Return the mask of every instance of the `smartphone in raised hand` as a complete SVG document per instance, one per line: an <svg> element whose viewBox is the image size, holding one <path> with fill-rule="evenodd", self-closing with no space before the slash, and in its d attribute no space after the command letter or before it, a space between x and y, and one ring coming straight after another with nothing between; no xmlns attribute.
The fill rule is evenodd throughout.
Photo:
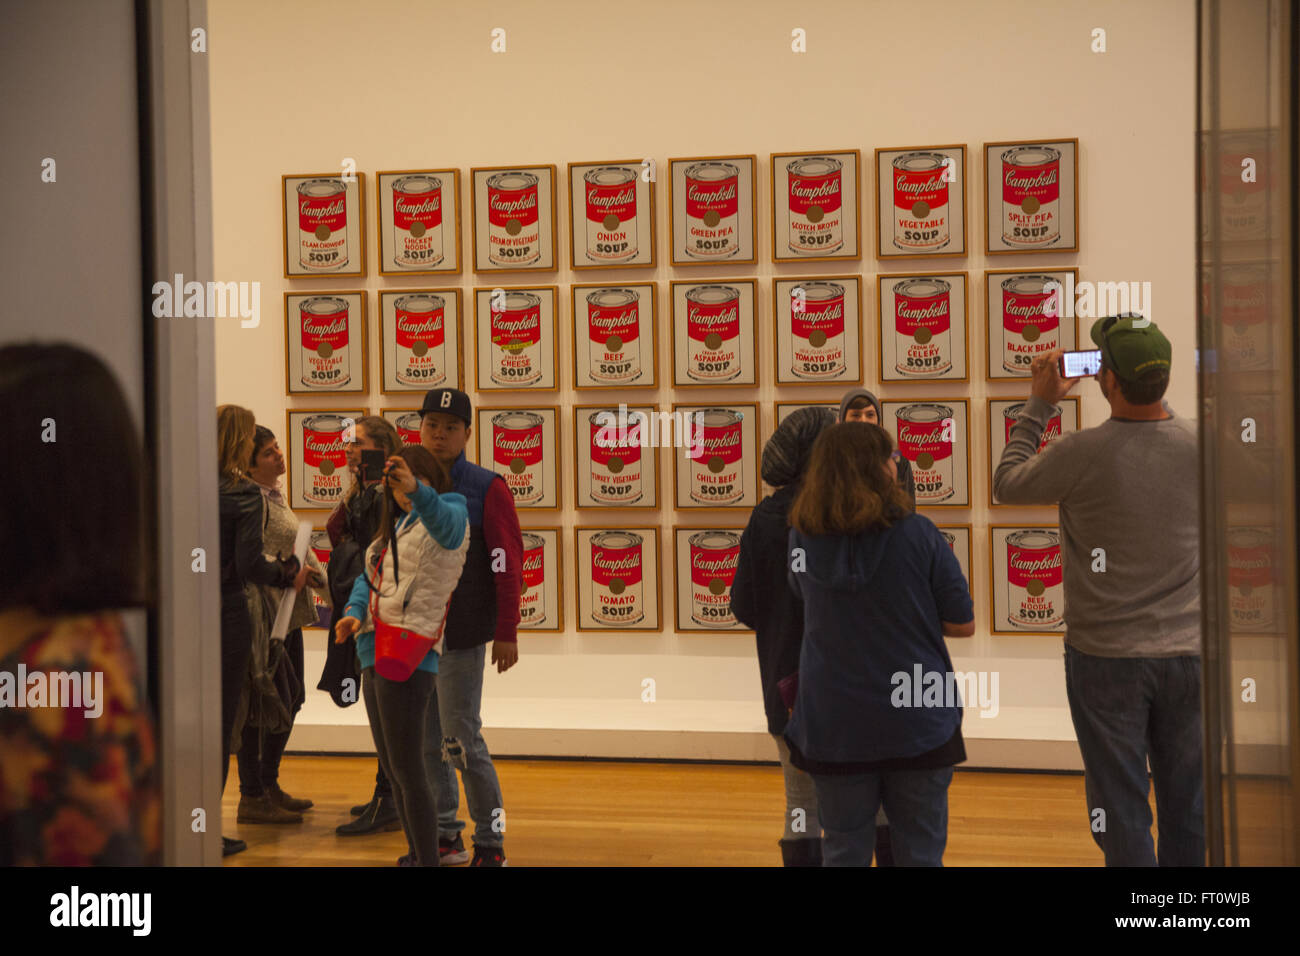
<svg viewBox="0 0 1300 956"><path fill-rule="evenodd" d="M1062 378L1072 379L1095 375L1100 370L1101 362L1101 350L1097 349L1087 350L1066 351L1061 354L1059 362L1059 369Z"/></svg>

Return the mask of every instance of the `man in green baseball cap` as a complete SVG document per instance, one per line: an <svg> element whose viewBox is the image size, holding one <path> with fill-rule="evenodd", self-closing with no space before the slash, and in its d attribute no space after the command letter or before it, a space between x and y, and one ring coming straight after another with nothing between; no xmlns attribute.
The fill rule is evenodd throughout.
<svg viewBox="0 0 1300 956"><path fill-rule="evenodd" d="M1084 766L1089 827L1109 866L1204 866L1205 850L1202 769L1199 550L1199 456L1195 424L1177 416L1163 399L1171 374L1171 345L1155 324L1135 314L1099 318L1089 332L1102 357L1096 379L1112 414L1100 425L1063 434L1040 449L1041 435L1078 379L1062 379L1058 366L1061 351L1049 351L1033 359L1031 395L1013 427L993 478L998 503L1059 506L1059 529L1034 529L1048 542L1036 558L1046 570L1022 589L1005 588L1009 625L1029 633L1065 630L1065 689ZM1160 811L1158 852L1151 838L1149 791L1153 779ZM994 552L993 577L1010 580L1011 546Z"/></svg>

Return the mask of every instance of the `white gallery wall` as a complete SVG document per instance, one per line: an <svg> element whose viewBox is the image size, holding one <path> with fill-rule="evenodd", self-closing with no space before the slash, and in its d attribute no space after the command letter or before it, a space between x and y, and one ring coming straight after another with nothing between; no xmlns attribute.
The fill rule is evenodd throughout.
<svg viewBox="0 0 1300 956"><path fill-rule="evenodd" d="M1027 397L1027 384L984 381L984 269L1079 267L1081 280L1151 282L1151 314L1176 347L1169 401L1179 414L1195 415L1194 4L1188 0L1048 4L1019 0L789 4L777 0L457 3L209 0L215 278L261 282L261 323L217 322L217 401L245 404L283 439L287 409L411 406L419 397L379 394L377 291L436 285L487 286L531 283L560 285L560 391L536 396L486 395L483 405L559 404L563 511L521 514L521 525L563 527L565 633L521 633L519 665L502 676L489 667L484 692L485 731L495 752L770 759L752 633L675 633L670 545L673 524L743 526L748 512L694 514L664 505L649 522L660 526L663 633L577 633L572 527L605 522L612 514L573 510L572 405L620 401L620 392L573 391L569 283L653 281L659 286L659 389L635 391L636 403L758 401L762 438L772 433L774 401L836 401L844 386L776 387L773 378L772 277L861 273L865 385L885 398L968 398L971 406L971 508L928 512L939 524L971 524L977 636L949 642L957 669L998 673L998 715L968 709L964 727L973 765L1078 767L1064 689L1061 638L989 635L989 524L1055 523L1055 508L990 508L986 399ZM460 168L464 250L470 252L469 167L554 163L564 184L566 164L650 156L665 170L669 156L758 154L758 265L676 269L669 265L666 183L656 190L657 268L574 273L568 267L567 184L559 187L557 244L562 264L555 273L380 277L373 211L375 170ZM982 250L984 141L1079 138L1080 252L986 257ZM878 272L968 271L971 382L879 387L874 328ZM968 256L929 260L875 260L874 149L967 144ZM774 151L861 149L863 260L774 265L771 260L770 163ZM758 278L758 387L672 393L666 308L670 279ZM338 170L348 156L366 176L367 275L363 278L282 279L280 176ZM286 396L283 292L368 289L369 396ZM311 697L290 745L293 749L359 751L371 749L360 704L342 711L314 688L323 658L324 632L310 631L306 680ZM1099 424L1109 412L1094 382L1080 384L1083 426ZM671 468L666 451L660 460L661 501L671 502ZM491 52L493 28L505 30L506 52ZM472 322L466 321L465 369L473 362ZM796 28L806 34L806 53L791 51ZM1096 29L1104 30L1105 52L1094 52ZM612 520L643 523L645 511Z"/></svg>

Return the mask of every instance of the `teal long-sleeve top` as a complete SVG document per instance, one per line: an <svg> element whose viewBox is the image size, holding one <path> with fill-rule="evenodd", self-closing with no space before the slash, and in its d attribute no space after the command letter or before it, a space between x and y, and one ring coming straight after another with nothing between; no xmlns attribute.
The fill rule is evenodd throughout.
<svg viewBox="0 0 1300 956"><path fill-rule="evenodd" d="M399 522L398 531L417 518L421 521L432 538L445 549L454 550L460 547L464 536L468 517L467 501L463 495L456 493L440 494L428 485L421 482L409 497L412 508ZM365 623L370 589L364 572L357 577L345 609L345 614ZM362 668L373 667L375 636L373 629L357 634L356 643L358 657ZM438 653L430 651L416 669L434 673L438 673Z"/></svg>

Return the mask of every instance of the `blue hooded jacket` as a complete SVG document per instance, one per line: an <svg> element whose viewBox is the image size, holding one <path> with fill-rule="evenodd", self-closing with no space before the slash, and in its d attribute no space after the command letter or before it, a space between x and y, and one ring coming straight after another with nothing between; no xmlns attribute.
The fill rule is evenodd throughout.
<svg viewBox="0 0 1300 956"><path fill-rule="evenodd" d="M828 764L870 763L926 755L949 742L961 724L961 703L956 694L922 696L923 684L940 680L950 688L952 667L940 622L964 623L973 619L973 607L966 580L950 547L930 519L911 513L884 529L852 535L806 536L790 528L790 585L804 602L804 630L796 703L784 735L805 758ZM795 548L802 548L807 569L798 572ZM917 686L917 677L939 674Z"/></svg>

